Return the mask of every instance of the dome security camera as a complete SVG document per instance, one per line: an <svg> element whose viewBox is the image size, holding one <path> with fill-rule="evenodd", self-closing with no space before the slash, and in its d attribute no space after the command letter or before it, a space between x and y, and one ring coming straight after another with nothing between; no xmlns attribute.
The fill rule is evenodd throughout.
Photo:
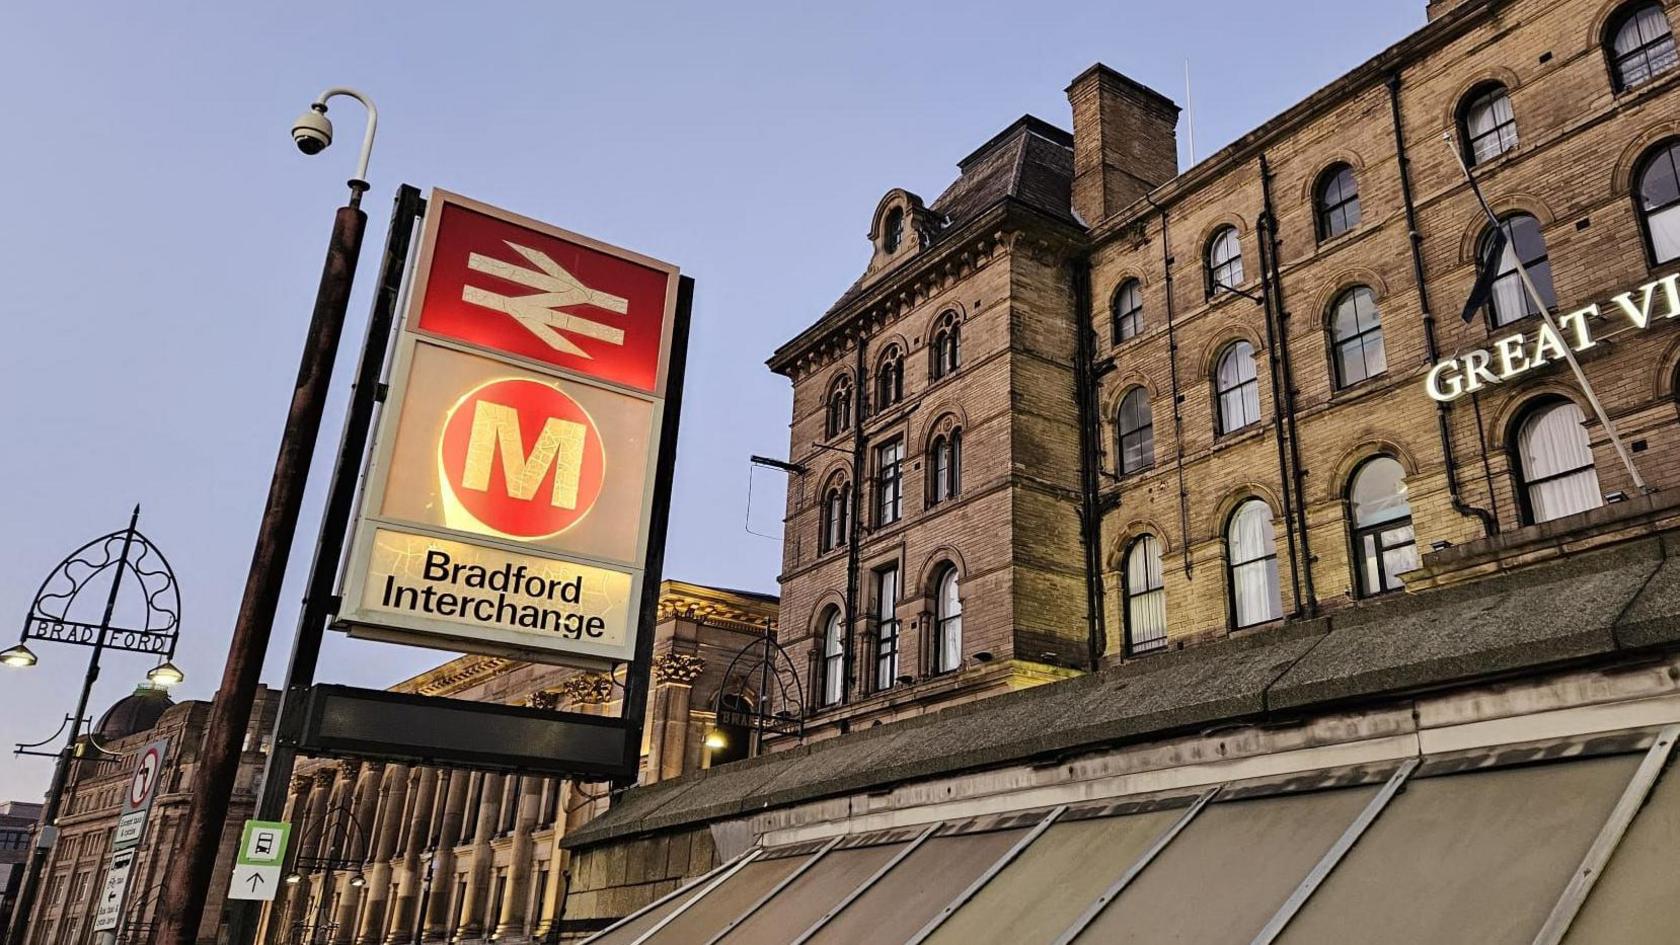
<svg viewBox="0 0 1680 945"><path fill-rule="evenodd" d="M296 120L292 129L292 136L299 150L306 155L314 155L328 147L332 143L333 125L326 115L326 106L321 103L316 103Z"/></svg>

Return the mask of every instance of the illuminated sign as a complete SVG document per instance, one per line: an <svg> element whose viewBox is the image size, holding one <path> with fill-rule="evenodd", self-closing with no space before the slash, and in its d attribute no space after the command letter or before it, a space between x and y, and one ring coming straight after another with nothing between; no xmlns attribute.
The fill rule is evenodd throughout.
<svg viewBox="0 0 1680 945"><path fill-rule="evenodd" d="M1566 360L1566 351L1583 352L1599 343L1592 333L1592 321L1604 318L1598 303L1558 316L1556 330L1542 322L1531 332L1518 332L1495 339L1489 349L1479 349L1435 363L1425 377L1425 389L1431 398L1444 403L1528 373L1545 365ZM1610 301L1635 329L1644 329L1659 318L1653 307L1659 297L1666 309L1660 319L1680 317L1680 274L1674 274L1613 297Z"/></svg>
<svg viewBox="0 0 1680 945"><path fill-rule="evenodd" d="M427 221L344 581L340 627L356 637L592 666L631 659L634 654L678 276L674 267L442 192L433 192Z"/></svg>

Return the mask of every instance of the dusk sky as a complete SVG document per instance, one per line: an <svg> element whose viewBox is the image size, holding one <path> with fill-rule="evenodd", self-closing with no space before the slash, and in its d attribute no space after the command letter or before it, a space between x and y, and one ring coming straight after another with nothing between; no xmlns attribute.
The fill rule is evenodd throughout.
<svg viewBox="0 0 1680 945"><path fill-rule="evenodd" d="M364 121L359 106L335 99L336 145L308 158L288 140L292 120L327 85L352 85L380 106L363 265L264 679L279 683L396 185L442 187L678 264L698 281L667 577L774 592L781 544L748 532L748 487L752 486L752 532L779 531L784 478L748 465L749 454L786 455L790 386L763 366L770 351L815 319L865 266L869 219L884 192L901 185L931 202L954 177L956 161L1025 112L1068 128L1067 82L1099 60L1183 103L1185 60L1193 70L1195 147L1203 158L1423 24L1425 0L1009 4L981 3L452 4L13 4L0 31L0 77L10 91L0 173L9 184L0 225L0 309L9 339L1 348L0 646L9 645L41 581L62 557L87 540L122 527L138 502L142 529L172 561L184 601L179 698L210 698L221 674L335 206L342 204ZM72 708L89 650L35 642L41 665L25 672L0 668L0 799L40 800L52 762L11 756L12 745L46 738ZM328 638L321 680L382 687L449 658L449 653ZM133 689L152 661L122 653L107 655L90 715ZM1181 166L1188 166L1188 134L1180 121Z"/></svg>

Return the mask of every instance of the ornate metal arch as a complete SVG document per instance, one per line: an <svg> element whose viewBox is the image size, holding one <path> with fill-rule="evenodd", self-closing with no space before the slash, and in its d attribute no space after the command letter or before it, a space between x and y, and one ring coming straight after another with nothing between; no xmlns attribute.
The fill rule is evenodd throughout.
<svg viewBox="0 0 1680 945"><path fill-rule="evenodd" d="M719 724L743 727L756 732L760 743L765 732L802 737L805 712L803 685L793 660L766 625L764 633L741 648L726 666L723 680L712 703ZM756 696L748 699L752 707L751 712L723 705L727 696L749 697L754 692Z"/></svg>
<svg viewBox="0 0 1680 945"><path fill-rule="evenodd" d="M70 611L83 591L99 576L115 569L111 580L132 580L138 584L146 610L140 626L109 625L104 644L108 648L173 658L180 626L181 608L178 586L172 568L157 546L132 526L89 541L62 560L43 581L25 617L22 640L36 639L94 646L101 630L98 624L70 619Z"/></svg>

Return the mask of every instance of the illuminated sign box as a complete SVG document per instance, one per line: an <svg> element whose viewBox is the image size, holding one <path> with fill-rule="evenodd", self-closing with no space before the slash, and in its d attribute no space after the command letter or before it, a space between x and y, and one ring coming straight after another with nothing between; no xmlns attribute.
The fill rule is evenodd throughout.
<svg viewBox="0 0 1680 945"><path fill-rule="evenodd" d="M633 659L635 649L678 281L677 268L438 190L429 200L426 224L349 556L337 626L354 637L595 667Z"/></svg>

